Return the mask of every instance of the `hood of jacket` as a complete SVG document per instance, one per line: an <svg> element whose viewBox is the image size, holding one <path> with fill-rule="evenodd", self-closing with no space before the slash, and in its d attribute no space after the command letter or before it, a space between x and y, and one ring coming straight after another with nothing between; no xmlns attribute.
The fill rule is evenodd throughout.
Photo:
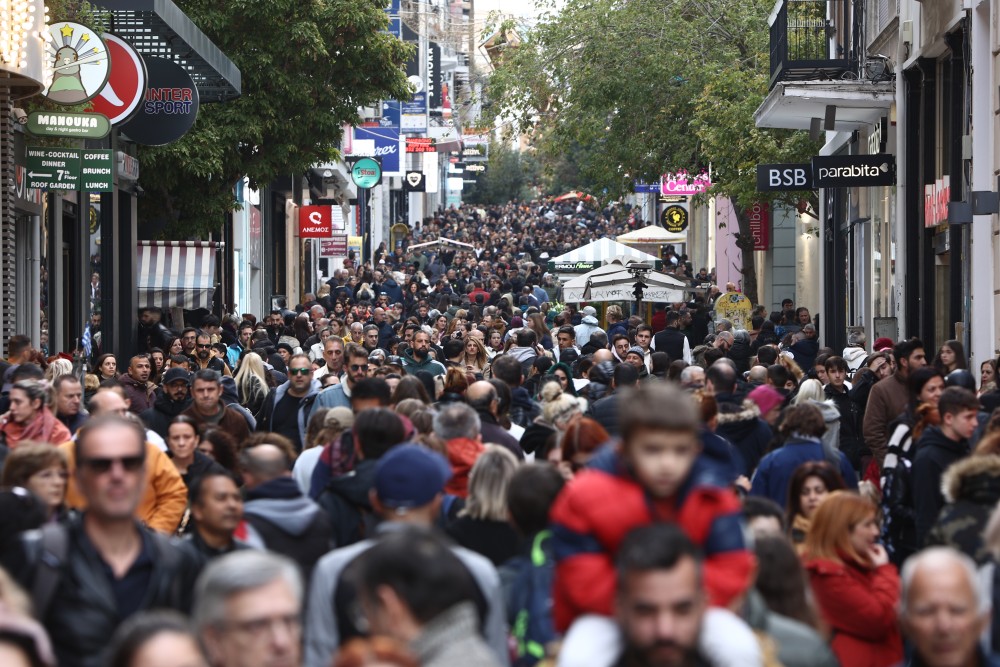
<svg viewBox="0 0 1000 667"><path fill-rule="evenodd" d="M950 466L942 475L941 490L947 502L953 503L959 500L967 500L978 503L995 504L1000 498L1000 457L990 456L977 456L973 455Z"/></svg>
<svg viewBox="0 0 1000 667"><path fill-rule="evenodd" d="M717 432L730 441L740 441L756 429L761 416L759 408L751 399L746 399L740 404L725 402L719 402L718 406L717 427Z"/></svg>
<svg viewBox="0 0 1000 667"><path fill-rule="evenodd" d="M144 393L149 394L151 388L148 383L141 383L127 373L123 373L118 376L119 383L132 387Z"/></svg>
<svg viewBox="0 0 1000 667"><path fill-rule="evenodd" d="M422 369L433 365L435 361L429 353L425 359L419 360L414 357L412 353L412 349L408 349L404 351L403 356L415 369Z"/></svg>
<svg viewBox="0 0 1000 667"><path fill-rule="evenodd" d="M290 387L290 381L287 381L275 388L274 404L277 405L284 397ZM317 395L322 389L320 380L312 380L307 394L302 399L311 397Z"/></svg>
<svg viewBox="0 0 1000 667"><path fill-rule="evenodd" d="M598 326L599 324L598 320L594 316L586 315L581 319L581 324L593 326Z"/></svg>
<svg viewBox="0 0 1000 667"><path fill-rule="evenodd" d="M509 349L508 354L522 363L529 359L537 356L537 352L534 348L528 347L518 347L514 346Z"/></svg>
<svg viewBox="0 0 1000 667"><path fill-rule="evenodd" d="M865 349L861 347L846 347L843 351L842 357L851 369L856 370L869 355Z"/></svg>
<svg viewBox="0 0 1000 667"><path fill-rule="evenodd" d="M248 492L244 509L244 513L262 518L288 534L297 537L304 536L321 510L318 504L302 494L293 477L281 477L264 483Z"/></svg>

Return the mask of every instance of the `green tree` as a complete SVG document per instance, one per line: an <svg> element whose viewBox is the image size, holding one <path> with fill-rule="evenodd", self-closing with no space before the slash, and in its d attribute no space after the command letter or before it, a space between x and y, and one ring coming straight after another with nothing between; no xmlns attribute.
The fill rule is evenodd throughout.
<svg viewBox="0 0 1000 667"><path fill-rule="evenodd" d="M179 141L163 147L139 147L145 196L140 202L142 217L167 217L170 235L197 236L219 229L235 206L232 190L239 179L248 175L252 187L264 186L280 176L301 174L313 164L337 159L343 124L359 122L358 106L373 106L385 98L402 98L409 94L403 66L412 48L386 32L388 21L381 3L370 0L181 0L177 2L199 28L239 67L242 75L242 97L230 102L202 104L195 127Z"/></svg>
<svg viewBox="0 0 1000 667"><path fill-rule="evenodd" d="M696 172L711 166L714 185L711 195L728 197L733 201L740 225L737 241L743 252L743 284L746 295L756 302L757 287L747 209L756 201L773 201L775 197L755 192L755 168L758 163L803 161L819 148L805 133L755 128L752 114L766 96L768 85L768 15L774 3L769 0L567 0L557 12L553 4L545 4L539 22L529 30L520 26L521 45L505 49L487 87L489 121L501 120L512 134L528 134L543 164L572 154L580 179L616 197L631 191L634 179L658 179L662 173L683 170ZM489 30L514 28L508 21ZM793 202L807 195L800 193L785 197Z"/></svg>
<svg viewBox="0 0 1000 667"><path fill-rule="evenodd" d="M538 179L538 171L536 163L530 154L523 154L508 147L495 143L490 146L490 157L487 163L487 170L468 191L463 194L463 201L472 204L502 204L515 199L526 199L531 197L531 191Z"/></svg>

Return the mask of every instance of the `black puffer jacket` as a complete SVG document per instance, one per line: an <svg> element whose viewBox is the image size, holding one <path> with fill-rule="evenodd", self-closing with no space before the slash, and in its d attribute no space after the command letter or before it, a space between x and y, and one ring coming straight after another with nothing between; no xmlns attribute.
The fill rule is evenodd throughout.
<svg viewBox="0 0 1000 667"><path fill-rule="evenodd" d="M942 477L941 490L947 502L928 536L927 545L940 545L953 547L974 559L979 566L989 561L991 556L983 540L983 534L992 512L1000 499L1000 458L992 456L973 456L957 462L947 469Z"/></svg>
<svg viewBox="0 0 1000 667"><path fill-rule="evenodd" d="M158 390L152 407L140 413L140 417L147 427L165 439L167 438L169 425L175 418L191 405L191 399L187 398L179 402L172 401L162 390Z"/></svg>

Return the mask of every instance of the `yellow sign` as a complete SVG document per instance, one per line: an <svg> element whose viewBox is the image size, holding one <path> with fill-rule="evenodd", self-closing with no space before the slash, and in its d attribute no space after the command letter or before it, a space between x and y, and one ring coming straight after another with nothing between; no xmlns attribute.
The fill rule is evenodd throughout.
<svg viewBox="0 0 1000 667"><path fill-rule="evenodd" d="M688 226L689 215L687 209L680 205L671 205L666 207L661 215L661 222L663 227L670 233L680 233L685 231Z"/></svg>
<svg viewBox="0 0 1000 667"><path fill-rule="evenodd" d="M715 302L716 321L723 318L732 322L734 329L750 329L753 306L751 301L743 294L736 292L728 292L721 295Z"/></svg>

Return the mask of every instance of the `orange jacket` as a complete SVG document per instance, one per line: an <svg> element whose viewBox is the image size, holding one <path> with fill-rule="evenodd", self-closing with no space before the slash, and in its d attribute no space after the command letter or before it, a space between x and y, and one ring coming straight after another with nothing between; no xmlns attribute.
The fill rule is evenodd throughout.
<svg viewBox="0 0 1000 667"><path fill-rule="evenodd" d="M485 446L480 441L463 438L456 438L447 442L447 457L452 469L453 476L445 486L445 492L465 499L468 495L468 487L469 475L473 466L478 458L485 450Z"/></svg>
<svg viewBox="0 0 1000 667"><path fill-rule="evenodd" d="M187 505L187 488L169 457L154 444L146 442L146 482L143 496L136 511L136 517L152 529L171 535L177 530ZM70 472L66 498L66 504L70 507L82 510L86 508L86 502L77 487L75 476L75 443L69 442L59 447L66 453Z"/></svg>

